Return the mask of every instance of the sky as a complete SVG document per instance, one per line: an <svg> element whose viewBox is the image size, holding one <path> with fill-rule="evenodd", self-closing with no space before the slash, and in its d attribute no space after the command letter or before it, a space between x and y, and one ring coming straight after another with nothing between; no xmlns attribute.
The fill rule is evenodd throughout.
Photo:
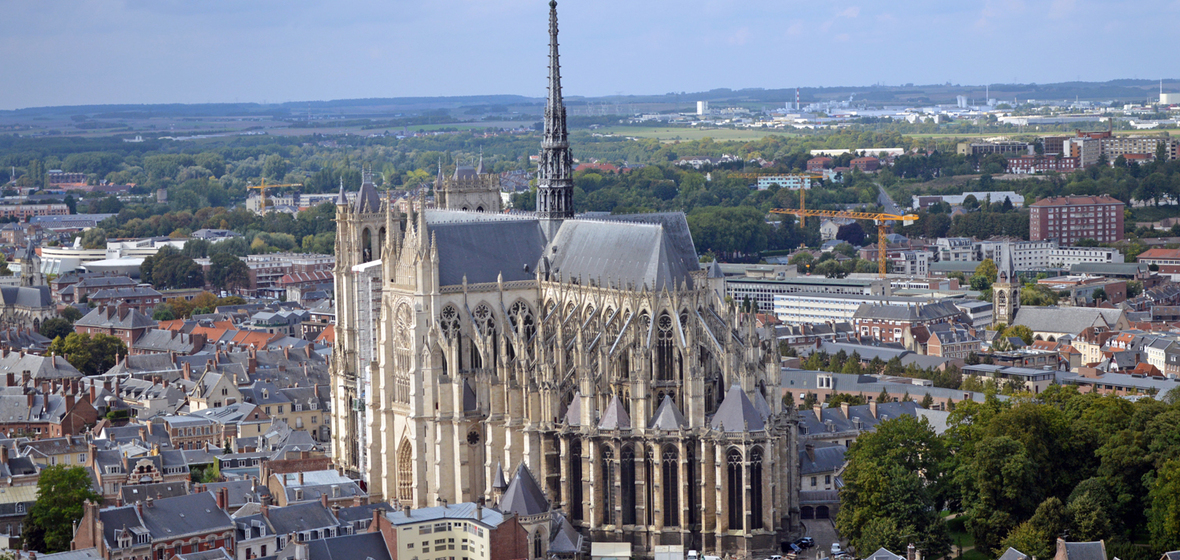
<svg viewBox="0 0 1180 560"><path fill-rule="evenodd" d="M547 0L49 0L0 0L0 109L63 105L142 103L274 102L386 97L513 94L545 96L548 11ZM1174 32L1180 17L1180 0L896 0L892 1L686 0L561 0L559 4L564 94L586 96L703 91L718 88L898 85L943 83L972 84L1175 78Z"/></svg>

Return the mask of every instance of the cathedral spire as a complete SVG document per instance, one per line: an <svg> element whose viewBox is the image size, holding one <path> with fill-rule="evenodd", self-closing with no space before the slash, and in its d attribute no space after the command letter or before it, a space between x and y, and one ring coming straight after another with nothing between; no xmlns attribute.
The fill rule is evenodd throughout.
<svg viewBox="0 0 1180 560"><path fill-rule="evenodd" d="M550 0L550 43L548 96L545 109L544 130L538 172L537 214L544 220L560 220L573 217L573 198L572 157L570 153L565 110L562 98L558 45L557 0Z"/></svg>

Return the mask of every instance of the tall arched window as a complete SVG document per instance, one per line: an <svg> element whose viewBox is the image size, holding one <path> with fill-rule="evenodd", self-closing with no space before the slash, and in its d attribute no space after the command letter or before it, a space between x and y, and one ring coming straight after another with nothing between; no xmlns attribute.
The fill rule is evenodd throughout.
<svg viewBox="0 0 1180 560"><path fill-rule="evenodd" d="M655 360L656 380L674 380L674 363L673 359L674 351L672 318L665 312L659 316L657 324L657 344Z"/></svg>
<svg viewBox="0 0 1180 560"><path fill-rule="evenodd" d="M372 247L372 231L368 228L364 228L362 231L362 249L361 262L366 263L372 260L373 256Z"/></svg>
<svg viewBox="0 0 1180 560"><path fill-rule="evenodd" d="M655 503L654 499L655 465L653 460L654 448L647 451L644 462L645 473L645 516L647 525L654 525L654 507Z"/></svg>
<svg viewBox="0 0 1180 560"><path fill-rule="evenodd" d="M761 448L755 447L750 451L749 476L751 487L751 529L754 530L763 528L763 497L762 493L763 483L763 456Z"/></svg>
<svg viewBox="0 0 1180 560"><path fill-rule="evenodd" d="M634 525L636 521L636 514L635 463L635 456L634 447L630 445L625 445L622 450L620 456L620 474L622 521L623 525Z"/></svg>
<svg viewBox="0 0 1180 560"><path fill-rule="evenodd" d="M615 525L615 470L613 449L608 445L603 445L601 453L601 468L603 495L602 507L603 511L602 518L602 524L607 525Z"/></svg>
<svg viewBox="0 0 1180 560"><path fill-rule="evenodd" d="M678 479L679 453L677 447L668 446L663 449L662 458L663 479L661 487L663 495L663 522L665 527L674 527L679 526L679 497L680 485Z"/></svg>
<svg viewBox="0 0 1180 560"><path fill-rule="evenodd" d="M413 479L412 457L411 443L407 440L403 440L398 453L397 470L397 476L398 498L403 504L409 504L412 500Z"/></svg>
<svg viewBox="0 0 1180 560"><path fill-rule="evenodd" d="M686 475L687 479L685 483L687 490L688 502L685 508L687 514L687 518L684 523L690 526L699 522L699 509L701 486L698 477L698 469L695 449L692 445L688 445L686 455Z"/></svg>
<svg viewBox="0 0 1180 560"><path fill-rule="evenodd" d="M736 449L730 449L727 454L728 509L730 530L744 530L744 520L743 497L744 488L743 483L743 475L742 454Z"/></svg>
<svg viewBox="0 0 1180 560"><path fill-rule="evenodd" d="M583 520L583 514L584 504L582 488L582 460L581 456L582 450L581 442L577 438L570 441L569 460L570 464L569 467L571 491L570 501L573 519L577 521Z"/></svg>

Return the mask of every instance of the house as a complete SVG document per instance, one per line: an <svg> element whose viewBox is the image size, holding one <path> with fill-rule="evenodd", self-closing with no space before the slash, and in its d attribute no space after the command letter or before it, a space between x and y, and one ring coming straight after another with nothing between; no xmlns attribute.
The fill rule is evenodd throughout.
<svg viewBox="0 0 1180 560"><path fill-rule="evenodd" d="M1030 560L1029 556L1011 547L1009 547L999 558L998 560Z"/></svg>
<svg viewBox="0 0 1180 560"><path fill-rule="evenodd" d="M148 330L156 327L157 323L139 311L125 307L100 306L94 309L74 324L74 331L81 334L104 334L120 338L129 347Z"/></svg>
<svg viewBox="0 0 1180 560"><path fill-rule="evenodd" d="M54 293L61 302L68 304L89 302L92 295L102 290L115 289L134 288L138 286L137 282L126 276L114 276L98 275L91 277L80 277L73 275L65 275L73 278L73 283L68 279L54 282Z"/></svg>
<svg viewBox="0 0 1180 560"><path fill-rule="evenodd" d="M1067 542L1063 539L1059 537L1057 541L1056 553L1053 560L1104 560L1108 558L1105 546L1104 541L1082 542Z"/></svg>
<svg viewBox="0 0 1180 560"><path fill-rule="evenodd" d="M560 525L546 523L541 534L530 536L521 522L521 513L514 515L470 502L412 509L407 507L400 510L374 515L375 523L370 526L369 531L383 535L389 558L396 560L406 560L427 555L425 543L449 542L452 538L458 544L466 540L470 557L491 560L509 560L546 557L542 548L546 542L551 551L558 536L570 538ZM430 535L430 539L420 538L410 539L402 535ZM575 532L575 543L582 542ZM534 545L531 551L529 545L531 540ZM456 553L463 553L457 548Z"/></svg>
<svg viewBox="0 0 1180 560"><path fill-rule="evenodd" d="M89 301L99 306L107 306L126 307L149 315L154 312L155 307L163 303L163 295L151 287L141 286L133 287L114 287L98 290L89 296Z"/></svg>
<svg viewBox="0 0 1180 560"><path fill-rule="evenodd" d="M85 436L78 435L71 435L62 437L42 439L23 443L19 447L21 455L29 458L42 467L57 465L70 466L85 466L88 460L89 445Z"/></svg>
<svg viewBox="0 0 1180 560"><path fill-rule="evenodd" d="M148 558L157 560L183 554L189 554L223 548L229 551L234 550L235 524L212 493L200 493L161 499L149 498L133 505L102 508L94 502L87 502L71 544L72 549L96 548L99 556L108 560L115 559Z"/></svg>
<svg viewBox="0 0 1180 560"><path fill-rule="evenodd" d="M236 560L250 560L256 558L265 558L278 552L278 538L273 529L261 513L250 515L235 515L234 520L236 528Z"/></svg>
<svg viewBox="0 0 1180 560"><path fill-rule="evenodd" d="M835 240L841 226L852 224L856 220L841 218L836 218L834 219L826 219L822 221L820 228L821 241L830 241Z"/></svg>
<svg viewBox="0 0 1180 560"><path fill-rule="evenodd" d="M971 334L967 329L946 323L933 325L929 328L930 336L926 344L926 355L965 360L970 354L979 352L982 346L982 341Z"/></svg>
<svg viewBox="0 0 1180 560"><path fill-rule="evenodd" d="M957 322L963 320L963 313L951 302L945 301L936 303L908 305L880 305L869 303L861 304L853 316L853 325L862 337L872 337L884 342L906 342L907 336L912 336L916 327L924 327L927 332L935 325ZM907 344L908 349L919 351L914 344Z"/></svg>
<svg viewBox="0 0 1180 560"><path fill-rule="evenodd" d="M341 475L336 470L329 470L283 473L271 473L267 479L266 483L277 505L281 506L304 501L326 499L329 504L342 505L352 505L355 498L361 498L363 503L368 501L368 494L354 481Z"/></svg>

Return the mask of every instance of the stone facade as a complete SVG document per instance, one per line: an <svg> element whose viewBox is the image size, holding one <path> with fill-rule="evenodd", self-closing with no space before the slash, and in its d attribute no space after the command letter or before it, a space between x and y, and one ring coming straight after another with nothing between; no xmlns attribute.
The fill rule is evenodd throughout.
<svg viewBox="0 0 1180 560"><path fill-rule="evenodd" d="M760 335L753 320L725 302L724 278L710 278L700 266L683 214L652 214L592 220L573 218L571 170L557 62L555 2L551 2L551 71L537 215L508 215L450 210L429 210L404 217L366 181L353 204L342 194L337 207L337 333L333 361L332 445L340 467L366 480L371 496L418 509L446 502L499 502L502 465L534 472L549 513L517 512L530 533L530 558L547 558L551 539L547 523L525 524L523 518L561 515L591 541L631 542L637 556L651 557L656 545L680 544L693 549L745 555L774 550L798 529L797 414L781 400L777 346Z"/></svg>

